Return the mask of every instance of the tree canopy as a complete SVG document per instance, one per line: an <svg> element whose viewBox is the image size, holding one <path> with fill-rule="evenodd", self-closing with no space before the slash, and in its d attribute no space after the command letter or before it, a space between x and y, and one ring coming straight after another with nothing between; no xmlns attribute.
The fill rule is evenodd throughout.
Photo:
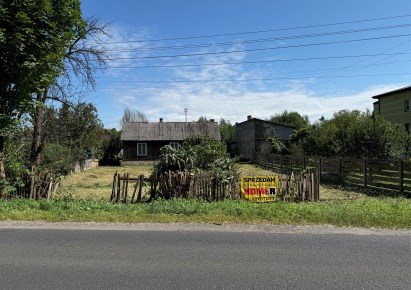
<svg viewBox="0 0 411 290"><path fill-rule="evenodd" d="M7 139L18 126L19 122L24 115L33 111L36 103L31 96L45 94L58 77L64 73L64 59L67 53L67 49L79 35L86 31L87 23L82 17L79 0L27 0L25 1L1 1L0 6L0 178L6 178L3 166L5 145Z"/></svg>
<svg viewBox="0 0 411 290"><path fill-rule="evenodd" d="M323 119L310 126L296 130L289 140L289 147L293 153L300 153L308 155L313 155L329 157L354 157L385 158L400 157L407 153L410 147L410 136L400 125L391 123L379 116L375 116L368 112L361 112L357 110L342 110L335 113L331 119Z"/></svg>
<svg viewBox="0 0 411 290"><path fill-rule="evenodd" d="M125 108L122 118L120 121L121 126L123 129L124 125L124 124L132 122L148 122L148 119L144 113L137 110L130 110L129 108Z"/></svg>
<svg viewBox="0 0 411 290"><path fill-rule="evenodd" d="M295 126L297 128L301 128L305 126L309 125L309 120L307 115L302 115L297 112L284 110L282 113L278 113L274 115L273 115L268 119L272 122L279 123L287 125Z"/></svg>

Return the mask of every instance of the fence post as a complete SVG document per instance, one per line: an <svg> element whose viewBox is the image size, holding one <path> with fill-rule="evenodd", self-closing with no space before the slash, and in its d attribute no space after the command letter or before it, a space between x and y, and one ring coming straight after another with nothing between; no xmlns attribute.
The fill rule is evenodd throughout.
<svg viewBox="0 0 411 290"><path fill-rule="evenodd" d="M293 157L294 156L290 155L291 159L290 157L290 172L293 172Z"/></svg>
<svg viewBox="0 0 411 290"><path fill-rule="evenodd" d="M399 190L401 195L403 195L404 191L404 164L402 159L400 159L399 162Z"/></svg>
<svg viewBox="0 0 411 290"><path fill-rule="evenodd" d="M318 169L319 167L319 174L318 172L319 178L320 182L321 181L322 167L322 159L323 158L319 157L319 164Z"/></svg>
<svg viewBox="0 0 411 290"><path fill-rule="evenodd" d="M339 179L341 185L343 182L342 167L342 159L340 156L339 161Z"/></svg>
<svg viewBox="0 0 411 290"><path fill-rule="evenodd" d="M142 173L139 177L139 185L138 183L139 188L138 195L136 201L138 203L140 203L142 198L142 189L144 185L144 176Z"/></svg>
<svg viewBox="0 0 411 290"><path fill-rule="evenodd" d="M366 189L368 185L367 176L367 158L364 158L364 167L363 171L364 177L364 186Z"/></svg>
<svg viewBox="0 0 411 290"><path fill-rule="evenodd" d="M137 188L139 185L139 179L137 179L136 184L135 183L134 188L130 203L134 203L135 194L137 190Z"/></svg>
<svg viewBox="0 0 411 290"><path fill-rule="evenodd" d="M319 169L316 169L317 177L314 179L316 179L315 194L315 201L319 201L320 199L320 174L321 176Z"/></svg>
<svg viewBox="0 0 411 290"><path fill-rule="evenodd" d="M121 189L121 175L122 174L118 173L117 178L117 190L116 203L118 203L120 199Z"/></svg>
<svg viewBox="0 0 411 290"><path fill-rule="evenodd" d="M305 171L306 167L306 157L307 156L303 155L303 168Z"/></svg>
<svg viewBox="0 0 411 290"><path fill-rule="evenodd" d="M126 173L125 176L126 182L125 180L125 185L124 196L123 203L127 203L128 189L129 177L129 173Z"/></svg>
<svg viewBox="0 0 411 290"><path fill-rule="evenodd" d="M112 193L110 199L110 200L112 203L115 198L116 190L116 186L117 182L116 184L117 171L116 171L113 177L112 189Z"/></svg>

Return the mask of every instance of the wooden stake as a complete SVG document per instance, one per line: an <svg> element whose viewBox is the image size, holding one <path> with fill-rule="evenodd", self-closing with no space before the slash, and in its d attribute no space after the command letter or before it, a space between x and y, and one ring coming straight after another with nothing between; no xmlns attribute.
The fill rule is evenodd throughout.
<svg viewBox="0 0 411 290"><path fill-rule="evenodd" d="M137 190L137 188L139 184L139 179L137 179L137 180L134 187L133 193L131 199L131 203L132 203L134 202L135 194ZM137 200L136 201L137 203Z"/></svg>
<svg viewBox="0 0 411 290"><path fill-rule="evenodd" d="M137 201L136 202L140 203L142 198L142 190L144 183L144 175L142 174L138 177L140 177L139 182L139 190L137 198Z"/></svg>

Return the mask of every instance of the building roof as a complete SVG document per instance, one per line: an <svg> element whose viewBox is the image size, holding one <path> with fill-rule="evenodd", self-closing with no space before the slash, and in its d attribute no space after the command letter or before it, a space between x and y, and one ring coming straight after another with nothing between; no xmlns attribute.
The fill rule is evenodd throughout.
<svg viewBox="0 0 411 290"><path fill-rule="evenodd" d="M221 139L217 122L160 122L156 123L152 122L131 122L124 125L121 136L121 140L126 141L182 141L187 138L194 136L203 136L205 135L217 140Z"/></svg>
<svg viewBox="0 0 411 290"><path fill-rule="evenodd" d="M403 92L408 91L410 90L411 92L411 85L409 86L408 86L398 89L381 94L371 97L374 99L380 99L380 98L394 94Z"/></svg>
<svg viewBox="0 0 411 290"><path fill-rule="evenodd" d="M248 120L235 124L238 125L243 124L250 121L254 121L263 122L268 124L280 126L284 127L288 127L294 129L296 129L296 127L292 125L279 123L275 122L273 122L256 118L248 118L250 119L246 119Z"/></svg>

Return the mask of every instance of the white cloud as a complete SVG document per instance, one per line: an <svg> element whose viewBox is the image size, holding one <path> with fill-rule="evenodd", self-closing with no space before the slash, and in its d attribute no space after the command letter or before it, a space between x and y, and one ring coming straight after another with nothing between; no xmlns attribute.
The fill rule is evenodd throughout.
<svg viewBox="0 0 411 290"><path fill-rule="evenodd" d="M322 115L326 118L332 117L333 113L343 109L364 111L368 109L372 110L372 96L401 87L408 84L395 84L366 87L360 91L348 93L342 92L319 94L315 89L315 79L293 80L279 82L275 80L275 71L271 70L255 68L253 70L245 69L243 65L231 65L190 67L176 67L162 70L158 77L162 79L180 79L188 82L166 82L155 86L148 84L133 83L132 79L125 85L130 88L116 89L114 85L110 90L111 96L117 105L140 111L146 114L150 121L157 121L161 116L166 121L185 121L184 109L188 108L188 120L192 121L204 116L218 120L223 118L233 123L245 121L247 115L263 119L285 110L298 112L309 117L312 122L317 121ZM227 54L177 58L164 60L166 64L177 65L187 63L215 63L240 62L246 58L246 53ZM122 29L116 29L117 39L130 38ZM122 57L136 56L138 52L121 52ZM135 64L135 60L123 60L117 64ZM230 50L240 50L243 46L235 45ZM135 47L143 46L148 47L148 43L135 44ZM214 51L204 49L197 53ZM257 79L270 79L274 80L269 82ZM122 75L112 76L124 78L124 71ZM145 77L153 79L155 75ZM140 37L134 34L133 39ZM238 80L233 82L223 80ZM117 119L121 118L121 111ZM127 46L123 43L121 47Z"/></svg>

